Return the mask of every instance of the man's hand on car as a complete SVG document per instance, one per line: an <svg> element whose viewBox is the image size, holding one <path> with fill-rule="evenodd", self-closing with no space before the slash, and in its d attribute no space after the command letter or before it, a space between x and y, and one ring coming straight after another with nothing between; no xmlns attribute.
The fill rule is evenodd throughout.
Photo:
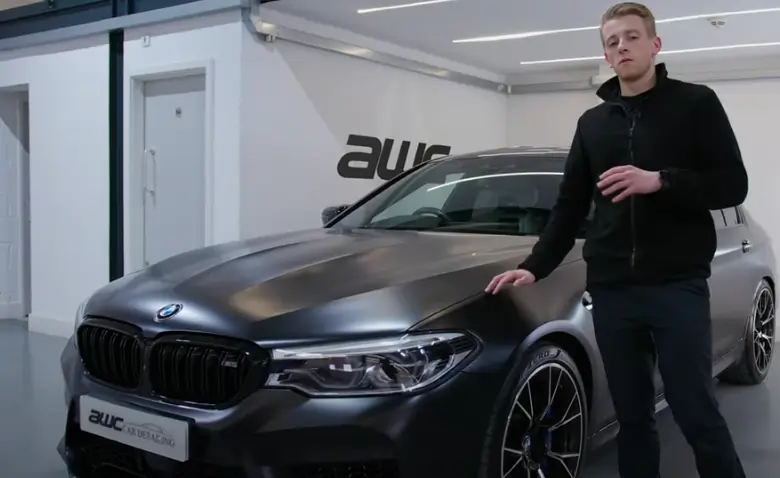
<svg viewBox="0 0 780 478"><path fill-rule="evenodd" d="M485 292L489 294L497 294L501 288L505 285L511 284L516 287L533 284L536 280L534 274L527 270L521 269L517 269L504 272L494 277L487 287Z"/></svg>

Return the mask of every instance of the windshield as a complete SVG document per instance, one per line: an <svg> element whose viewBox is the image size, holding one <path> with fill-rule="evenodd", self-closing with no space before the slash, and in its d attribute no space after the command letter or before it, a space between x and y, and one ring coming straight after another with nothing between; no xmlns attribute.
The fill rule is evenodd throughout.
<svg viewBox="0 0 780 478"><path fill-rule="evenodd" d="M453 159L431 162L394 183L344 216L335 227L356 228L459 232L510 235L539 235L546 225L558 194L564 157L497 156L482 158Z"/></svg>

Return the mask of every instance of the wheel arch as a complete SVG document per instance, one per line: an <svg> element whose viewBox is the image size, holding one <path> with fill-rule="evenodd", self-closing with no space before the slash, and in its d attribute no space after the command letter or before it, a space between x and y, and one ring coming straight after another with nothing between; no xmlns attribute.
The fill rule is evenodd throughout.
<svg viewBox="0 0 780 478"><path fill-rule="evenodd" d="M776 297L776 290L774 278L769 275L765 275L762 279L766 281L771 289L772 290L772 294Z"/></svg>
<svg viewBox="0 0 780 478"><path fill-rule="evenodd" d="M753 307L753 302L755 298L755 295L761 286L761 281L766 282L771 292L773 299L776 299L776 293L775 282L773 278L768 274L761 276L755 288L753 294L751 298L751 307ZM751 319L749 313L746 319L743 334L741 338L740 343L742 343L747 340L750 332Z"/></svg>
<svg viewBox="0 0 780 478"><path fill-rule="evenodd" d="M577 322L570 320L555 320L544 324L537 328L527 336L519 346L515 354L516 359L520 357L530 350L533 346L541 342L551 343L565 350L573 359L579 370L585 389L589 412L592 408L594 392L594 374L595 352L592 347L588 345L589 341Z"/></svg>

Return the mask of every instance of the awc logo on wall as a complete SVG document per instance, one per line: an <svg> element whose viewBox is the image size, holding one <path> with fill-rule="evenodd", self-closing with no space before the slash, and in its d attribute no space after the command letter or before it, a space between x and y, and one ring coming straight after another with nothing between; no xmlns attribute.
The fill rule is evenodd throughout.
<svg viewBox="0 0 780 478"><path fill-rule="evenodd" d="M347 145L368 149L368 151L355 151L344 154L340 159L337 166L338 174L342 177L350 179L372 179L377 178L388 181L405 170L411 144L411 141L401 141L394 167L390 168L390 160L395 140L391 138L382 139L375 137L352 134L348 136ZM431 159L436 155L450 155L451 146L435 144L429 146L425 143L418 143L411 167Z"/></svg>

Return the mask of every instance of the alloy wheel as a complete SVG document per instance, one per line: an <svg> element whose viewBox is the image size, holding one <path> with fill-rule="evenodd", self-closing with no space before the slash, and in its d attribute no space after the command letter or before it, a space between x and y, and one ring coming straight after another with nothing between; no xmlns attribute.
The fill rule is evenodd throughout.
<svg viewBox="0 0 780 478"><path fill-rule="evenodd" d="M505 427L501 460L501 478L574 478L578 475L585 437L586 425L583 412L584 401L578 384L571 372L561 364L553 362L541 365L526 380L515 397Z"/></svg>
<svg viewBox="0 0 780 478"><path fill-rule="evenodd" d="M757 371L762 375L768 371L771 361L774 348L775 322L775 315L774 300L772 292L768 286L764 286L760 290L756 298L752 313L753 313L752 323L753 327L753 354Z"/></svg>

